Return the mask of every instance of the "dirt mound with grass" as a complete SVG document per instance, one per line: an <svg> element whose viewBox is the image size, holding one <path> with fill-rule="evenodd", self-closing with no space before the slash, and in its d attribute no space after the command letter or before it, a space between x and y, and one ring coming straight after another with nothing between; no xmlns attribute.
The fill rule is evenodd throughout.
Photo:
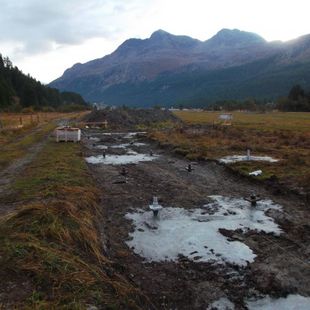
<svg viewBox="0 0 310 310"><path fill-rule="evenodd" d="M158 109L138 109L118 108L116 109L112 109L96 110L85 116L83 120L86 122L102 122L107 121L109 128L114 129L126 128L127 129L141 129L152 126L156 127L160 127L162 125L167 125L167 123L174 123L181 122L179 118L178 118L172 113L170 111Z"/></svg>

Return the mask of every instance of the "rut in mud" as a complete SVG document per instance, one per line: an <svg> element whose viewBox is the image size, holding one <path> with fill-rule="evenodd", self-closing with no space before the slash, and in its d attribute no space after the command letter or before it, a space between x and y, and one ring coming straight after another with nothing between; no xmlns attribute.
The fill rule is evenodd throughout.
<svg viewBox="0 0 310 310"><path fill-rule="evenodd" d="M147 294L158 308L177 309L203 309L220 299L230 303L237 309L246 309L248 298L262 298L268 295L275 297L284 297L289 294L310 296L309 247L309 211L305 203L298 196L280 194L277 189L258 184L233 174L222 165L212 162L202 162L192 163L193 172L186 171L189 161L173 156L167 151L160 149L140 134L105 134L88 130L84 139L85 146L85 157L102 193L102 237L107 253L115 263L115 267L124 274ZM208 249L208 254L211 259L202 260L194 239L192 252L181 251L173 260L168 255L156 260L148 259L141 254L141 250L134 248L131 242L136 229L140 237L148 233L152 236L160 235L163 227L159 216L159 227L152 227L152 214L148 208L153 196L159 196L159 202L164 206L163 218L170 207L172 216L177 217L177 208L183 212L194 213L203 210L194 220L198 223L205 221L213 224L212 214L218 216L218 210L223 207L220 203L214 212L214 197L222 197L228 204L228 209L220 215L222 219L231 218L233 225L219 228L217 234L224 238L223 244L242 244L242 248L251 249L253 261L244 259L242 264L223 259L217 259L221 254L215 249ZM242 218L241 227L235 227L235 217L243 216L252 209L243 197L249 196L253 191L280 208L267 208L261 212L265 217L255 219L255 223L249 218ZM171 229L167 246L178 248L180 241L178 235L170 236L178 231ZM144 225L136 227L131 214L144 214L146 219ZM272 222L281 233L260 229L256 226ZM119 164L129 156L132 160L123 165ZM124 166L126 173L126 177L119 174ZM196 229L194 225L191 238L195 239ZM191 230L186 225L186 233L190 236ZM157 252L166 246L164 241ZM233 205L229 208L231 200L238 205ZM179 224L184 225L184 216ZM230 251L239 252L238 247Z"/></svg>

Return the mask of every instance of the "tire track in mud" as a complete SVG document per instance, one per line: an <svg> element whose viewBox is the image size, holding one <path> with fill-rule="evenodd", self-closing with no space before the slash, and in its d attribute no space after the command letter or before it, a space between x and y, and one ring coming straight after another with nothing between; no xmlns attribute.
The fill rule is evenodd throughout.
<svg viewBox="0 0 310 310"><path fill-rule="evenodd" d="M244 300L251 295L260 293L280 296L292 292L310 296L309 275L307 268L307 258L310 241L305 235L309 230L308 222L309 216L308 210L304 202L293 195L275 195L272 189L233 174L224 167L213 162L193 163L194 171L189 174L185 169L189 161L172 155L146 140L141 140L149 145L134 150L147 154L151 149L161 156L152 162L125 165L128 172L128 182L124 184L112 184L119 178L120 166L104 165L88 165L102 191L102 212L103 216L102 229L107 252L117 267L132 281L144 291L159 308L184 309L202 309L218 298L227 297L234 302L236 309L245 309ZM128 238L128 233L133 230L132 224L124 218L125 214L137 208L146 210L153 197L157 195L164 206L188 208L198 208L209 201L208 195L219 195L239 198L248 196L252 191L283 206L283 212L271 214L285 232L277 237L265 233L250 232L245 234L234 231L228 231L232 240L240 240L250 247L257 256L255 262L244 268L228 264L217 266L207 263L196 263L182 256L178 262L157 262L146 263L143 258L135 254L125 243ZM85 139L86 156L101 154L92 142ZM118 137L113 141L110 136L107 143L102 136L102 141L96 142L111 145L129 141ZM109 149L109 153L120 154L126 150ZM94 131L94 135L101 136ZM303 232L300 227L305 227Z"/></svg>
<svg viewBox="0 0 310 310"><path fill-rule="evenodd" d="M22 157L17 159L13 162L7 167L0 171L0 216L4 215L12 211L14 211L19 203L18 200L18 193L16 193L16 197L15 202L6 202L7 197L11 196L13 192L11 186L14 181L24 170L36 157L46 144L51 133L49 132L43 136L39 141L32 144L25 149L26 155ZM20 141L24 138L31 134L35 134L42 130L41 125L30 132L22 135L18 137L15 141L16 142ZM3 151L5 153L5 147ZM58 121L59 123L63 121Z"/></svg>
<svg viewBox="0 0 310 310"><path fill-rule="evenodd" d="M23 157L14 161L14 162L2 171L0 173L0 216L8 213L15 210L16 206L14 203L5 203L5 198L11 195L12 191L10 187L16 177L21 174L27 165L31 163L42 149L47 142L45 138L43 140L33 145L27 149L27 154Z"/></svg>

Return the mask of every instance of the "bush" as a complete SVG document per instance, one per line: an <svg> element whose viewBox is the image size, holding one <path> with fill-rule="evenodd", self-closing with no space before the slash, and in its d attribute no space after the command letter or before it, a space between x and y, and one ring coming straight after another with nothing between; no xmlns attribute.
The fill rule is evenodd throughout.
<svg viewBox="0 0 310 310"><path fill-rule="evenodd" d="M41 111L44 112L55 112L55 109L53 107L49 106L45 106L41 108Z"/></svg>
<svg viewBox="0 0 310 310"><path fill-rule="evenodd" d="M26 114L29 113L34 113L34 109L31 105L30 107L23 108L21 111L21 112Z"/></svg>

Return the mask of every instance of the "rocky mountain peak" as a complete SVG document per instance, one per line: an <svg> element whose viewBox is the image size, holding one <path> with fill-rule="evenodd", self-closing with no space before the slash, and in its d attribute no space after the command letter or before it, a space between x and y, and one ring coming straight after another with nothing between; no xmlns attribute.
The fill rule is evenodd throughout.
<svg viewBox="0 0 310 310"><path fill-rule="evenodd" d="M227 29L225 28L219 31L219 32L206 42L209 44L216 45L224 45L229 46L244 45L242 46L257 44L261 44L266 43L265 39L264 39L260 36L254 33L243 31L236 29Z"/></svg>
<svg viewBox="0 0 310 310"><path fill-rule="evenodd" d="M151 36L150 35L150 39L159 39L174 36L168 32L165 31L161 29L158 30L153 32Z"/></svg>

